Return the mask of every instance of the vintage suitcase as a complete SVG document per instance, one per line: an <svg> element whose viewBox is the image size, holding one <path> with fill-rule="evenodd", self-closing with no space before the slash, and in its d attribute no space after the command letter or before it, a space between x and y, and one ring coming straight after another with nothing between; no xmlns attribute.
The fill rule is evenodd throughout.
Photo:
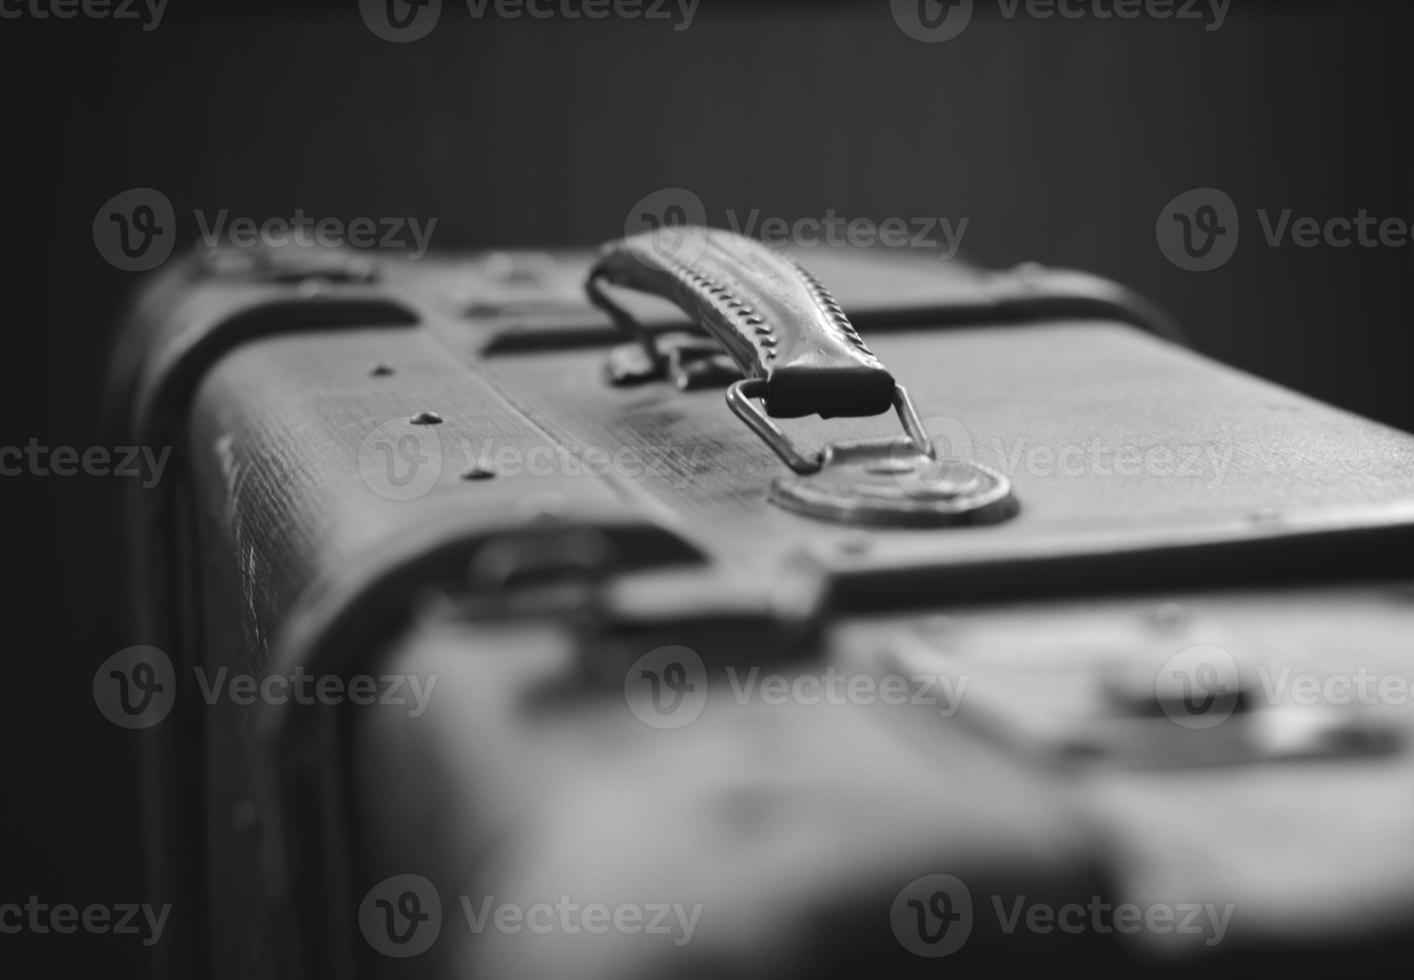
<svg viewBox="0 0 1414 980"><path fill-rule="evenodd" d="M1414 917L1414 796L1408 691L1414 672L1414 439L1202 358L1139 298L1093 277L1029 266L994 274L960 264L833 248L782 254L723 232L668 228L591 252L506 252L400 261L326 250L223 250L191 256L146 285L129 314L112 416L133 444L175 447L169 478L129 502L138 634L175 692L144 731L154 901L172 901L172 939L157 948L168 976L560 978L914 976L1056 966L1238 973L1287 964L1359 967L1406 942Z"/></svg>

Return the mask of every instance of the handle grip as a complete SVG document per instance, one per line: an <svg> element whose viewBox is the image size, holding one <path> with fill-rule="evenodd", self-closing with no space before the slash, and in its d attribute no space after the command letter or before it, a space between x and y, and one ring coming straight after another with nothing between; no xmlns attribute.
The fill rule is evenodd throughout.
<svg viewBox="0 0 1414 980"><path fill-rule="evenodd" d="M748 379L761 379L766 414L783 418L806 416L870 416L889 411L894 403L895 379L867 347L827 288L794 260L751 239L721 230L689 226L661 228L607 244L590 274L590 296L596 299L596 280L666 298L714 335Z"/></svg>

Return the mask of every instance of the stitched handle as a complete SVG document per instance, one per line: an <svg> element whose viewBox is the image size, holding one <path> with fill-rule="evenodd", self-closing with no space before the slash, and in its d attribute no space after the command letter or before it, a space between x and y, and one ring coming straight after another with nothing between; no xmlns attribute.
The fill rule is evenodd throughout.
<svg viewBox="0 0 1414 980"><path fill-rule="evenodd" d="M606 244L589 278L657 295L674 303L718 339L746 377L764 380L764 409L773 417L876 415L892 409L895 379L867 347L827 288L794 260L751 239L724 231L693 226L667 227Z"/></svg>

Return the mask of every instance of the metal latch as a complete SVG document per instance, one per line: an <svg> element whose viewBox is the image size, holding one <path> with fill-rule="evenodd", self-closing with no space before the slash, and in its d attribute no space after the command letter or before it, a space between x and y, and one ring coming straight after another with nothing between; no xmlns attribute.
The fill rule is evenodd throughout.
<svg viewBox="0 0 1414 980"><path fill-rule="evenodd" d="M636 342L615 349L609 361L609 377L614 384L632 384L669 377L682 389L701 387L736 375L725 396L730 409L778 455L794 474L774 480L769 498L784 509L822 519L865 525L920 527L996 523L1019 512L1007 478L976 461L940 457L909 396L864 342L828 289L797 262L750 239L715 229L675 228L672 234L647 233L607 245L585 283L587 296ZM797 448L773 419L817 415L823 418L873 416L893 408L904 428L904 437L833 444L811 454ZM605 283L652 293L671 300L712 334L713 341L682 334L657 339L603 289Z"/></svg>

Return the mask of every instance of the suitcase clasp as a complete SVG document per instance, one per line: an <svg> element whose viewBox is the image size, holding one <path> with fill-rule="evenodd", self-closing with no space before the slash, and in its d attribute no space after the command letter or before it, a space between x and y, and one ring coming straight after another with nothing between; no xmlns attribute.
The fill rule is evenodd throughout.
<svg viewBox="0 0 1414 980"><path fill-rule="evenodd" d="M615 349L608 373L614 384L632 384L671 376L682 389L723 381L734 363L741 376L726 392L727 404L796 474L773 481L770 500L783 508L809 516L855 524L920 527L996 523L1018 512L1007 478L975 461L939 457L908 394L864 341L828 288L795 260L750 239L713 229L685 227L668 234L647 233L607 244L585 282L587 296L638 344ZM878 416L893 407L905 431L902 438L831 444L812 456L799 451L773 419L817 415L822 418ZM705 328L714 341L687 337L662 345L602 288L607 284L668 298Z"/></svg>
<svg viewBox="0 0 1414 980"><path fill-rule="evenodd" d="M1008 478L979 462L940 456L904 386L895 385L894 407L906 434L900 437L831 443L810 457L803 454L757 404L760 380L752 379L733 384L727 394L728 405L796 474L774 480L769 499L780 507L809 516L861 525L921 527L988 524L1007 520L1019 511Z"/></svg>

